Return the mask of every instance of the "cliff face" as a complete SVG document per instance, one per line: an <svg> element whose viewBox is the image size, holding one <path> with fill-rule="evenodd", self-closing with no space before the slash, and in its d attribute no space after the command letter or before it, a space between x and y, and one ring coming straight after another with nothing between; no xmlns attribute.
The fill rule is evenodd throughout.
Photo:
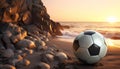
<svg viewBox="0 0 120 69"><path fill-rule="evenodd" d="M51 20L49 15L48 15L45 7L41 1L42 0L0 0L0 69L39 69L58 69L59 67L58 65L62 63L68 59L67 55L65 53L61 52L53 46L48 46L48 44L45 44L49 41L48 37L52 35L53 36L57 35L61 35L60 29L62 29L61 25ZM31 68L34 67L36 68ZM34 61L35 59L35 63ZM30 58L27 58L28 57Z"/></svg>
<svg viewBox="0 0 120 69"><path fill-rule="evenodd" d="M18 25L22 27L28 31L28 32L36 34L43 34L45 31L50 33L52 35L61 35L60 28L61 28L60 24L55 22L51 20L49 14L48 16L47 11L41 0L0 0L0 23L10 23Z"/></svg>

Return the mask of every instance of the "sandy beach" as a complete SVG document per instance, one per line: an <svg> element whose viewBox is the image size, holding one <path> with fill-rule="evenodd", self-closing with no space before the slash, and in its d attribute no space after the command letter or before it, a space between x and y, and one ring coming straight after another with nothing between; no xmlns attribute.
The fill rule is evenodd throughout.
<svg viewBox="0 0 120 69"><path fill-rule="evenodd" d="M84 68L89 69L119 69L120 67L120 48L119 48L112 46L108 46L108 51L106 56L99 62L95 65L85 65L78 61L74 55L72 51L72 42L68 42L62 41L58 39L53 39L49 42L47 43L51 43L51 42L56 45L57 48L60 49L66 53L70 56L72 57L72 61L68 62L69 65L69 63L73 65L74 65L76 69L86 69Z"/></svg>
<svg viewBox="0 0 120 69"><path fill-rule="evenodd" d="M119 51L120 48L112 46L108 46L108 51L106 56L96 64L94 65L86 65L77 60L73 53L72 46L72 42L68 42L62 41L57 38L53 38L55 39L51 39L48 43L47 41L47 45L52 46L50 47L54 46L61 51L65 52L70 58L70 60L66 61L64 64L67 66L68 65L72 67L67 69L119 69L120 67L120 49ZM18 68L21 69L33 69L33 66L40 62L40 57L42 56L38 55L38 53L35 53L26 57L27 59L31 60L31 64L30 65L23 68ZM61 68L60 68L58 69L65 69L63 68L62 68L63 67L65 65L61 65L61 66Z"/></svg>

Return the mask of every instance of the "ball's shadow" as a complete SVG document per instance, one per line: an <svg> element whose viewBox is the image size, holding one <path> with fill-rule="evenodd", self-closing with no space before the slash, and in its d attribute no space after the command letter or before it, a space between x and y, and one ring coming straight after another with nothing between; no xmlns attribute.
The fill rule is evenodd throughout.
<svg viewBox="0 0 120 69"><path fill-rule="evenodd" d="M97 67L105 66L101 63L90 64L80 63L82 62L78 62L74 64L74 68L77 69L95 69Z"/></svg>

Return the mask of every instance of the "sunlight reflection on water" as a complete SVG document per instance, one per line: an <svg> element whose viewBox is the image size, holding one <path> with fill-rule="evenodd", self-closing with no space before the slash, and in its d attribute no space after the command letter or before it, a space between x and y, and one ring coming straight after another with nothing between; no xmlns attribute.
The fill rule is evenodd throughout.
<svg viewBox="0 0 120 69"><path fill-rule="evenodd" d="M72 42L74 41L75 37L81 33L82 31L90 29L93 30L97 31L104 35L106 39L106 42L108 46L112 46L120 48L120 37L119 39L120 35L120 24L116 24L118 23L114 24L100 23L62 23L62 25L67 25L71 27L70 29L66 29L62 31L63 35L64 36L57 36L59 40L63 41ZM115 38L117 39L114 39Z"/></svg>

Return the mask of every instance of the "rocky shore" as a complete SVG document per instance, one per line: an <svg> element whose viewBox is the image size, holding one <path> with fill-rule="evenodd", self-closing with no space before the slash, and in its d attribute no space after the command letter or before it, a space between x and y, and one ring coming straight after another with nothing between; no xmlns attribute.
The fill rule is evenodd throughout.
<svg viewBox="0 0 120 69"><path fill-rule="evenodd" d="M1 27L0 40L0 69L23 69L24 67L31 67L26 69L57 69L59 68L59 64L60 64L66 61L67 59L68 61L68 56L63 52L53 46L49 46L49 44L47 44L47 43L51 37L50 35L52 34L47 33L43 34L35 35L32 33L30 33L23 28L15 24L9 23L0 23ZM31 61L35 59L31 59L28 57L30 56L35 58L37 57L34 57L34 55L38 57L40 57L36 60L40 62L39 63L31 63L34 64L35 65L30 66L31 62Z"/></svg>
<svg viewBox="0 0 120 69"><path fill-rule="evenodd" d="M61 25L57 22L54 22L54 21L50 19L50 17L47 13L47 11L41 0L0 0L0 69L39 69L60 69L62 64L67 60L69 59L68 55L53 46L48 46L50 45L46 43L49 41L49 38L54 37L57 35L61 35L63 34L59 31L63 29ZM38 63L33 63L35 58L38 58ZM34 57L35 56L37 57Z"/></svg>

